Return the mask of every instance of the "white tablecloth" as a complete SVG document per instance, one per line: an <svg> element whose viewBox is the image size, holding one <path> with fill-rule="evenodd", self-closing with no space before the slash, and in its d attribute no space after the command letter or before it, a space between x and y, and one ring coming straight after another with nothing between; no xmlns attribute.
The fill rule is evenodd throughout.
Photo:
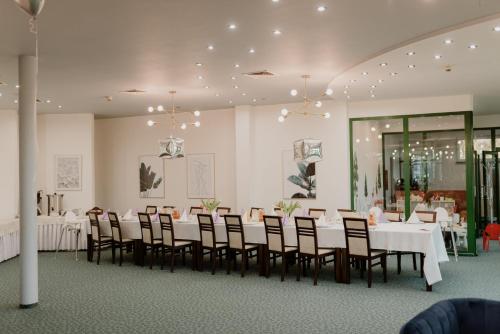
<svg viewBox="0 0 500 334"><path fill-rule="evenodd" d="M379 224L375 227L370 227L370 240L372 248L393 251L415 252L425 254L424 267L424 273L428 284L432 285L442 280L439 263L449 261L444 241L439 224L419 224L388 223ZM319 247L345 248L345 238L343 224L317 225ZM199 242L200 238L198 223L194 220L189 221L175 221L174 228L176 239L194 240ZM246 243L266 244L265 225L261 222L244 224L244 228ZM140 226L137 220L121 221L122 238L141 239L141 233ZM286 245L297 246L296 230L294 224L284 225L284 236ZM224 223L215 223L216 238L218 242L227 242L227 237ZM102 235L111 235L110 224L106 220L100 223ZM156 238L161 238L160 226L159 222L153 222L153 233ZM90 227L87 223L87 233L90 233Z"/></svg>
<svg viewBox="0 0 500 334"><path fill-rule="evenodd" d="M0 220L0 262L4 261L19 255L20 246L19 237L19 222L14 220Z"/></svg>

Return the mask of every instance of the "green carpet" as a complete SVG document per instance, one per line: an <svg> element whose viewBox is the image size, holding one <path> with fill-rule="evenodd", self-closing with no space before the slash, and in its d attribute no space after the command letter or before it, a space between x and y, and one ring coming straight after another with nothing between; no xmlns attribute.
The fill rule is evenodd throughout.
<svg viewBox="0 0 500 334"><path fill-rule="evenodd" d="M80 261L76 262L72 253L39 253L40 303L38 307L28 310L19 310L19 258L0 263L0 332L5 333L181 333L397 333L402 325L415 314L442 299L460 297L481 297L500 300L500 293L491 287L497 286L500 275L500 247L494 243L491 252L477 257L461 257L457 263L453 261L441 265L444 280L435 285L433 293L425 292L424 282L410 267L411 257L404 257L403 273L397 276L394 256L389 260L388 283L383 284L381 269L375 269L373 287L368 289L365 281L354 271L351 285L335 283L332 267L322 269L318 286L314 287L309 275L300 282L295 281L295 267L291 268L290 274L282 284L279 279L278 266L269 280L258 276L254 264L245 278L241 278L237 272L228 276L221 268L213 277L209 272L192 272L189 267L179 266L173 275L168 270L160 271L159 266L151 270L133 265L130 253L123 266L112 265L109 251L105 252L99 265L87 262L84 253L80 253Z"/></svg>

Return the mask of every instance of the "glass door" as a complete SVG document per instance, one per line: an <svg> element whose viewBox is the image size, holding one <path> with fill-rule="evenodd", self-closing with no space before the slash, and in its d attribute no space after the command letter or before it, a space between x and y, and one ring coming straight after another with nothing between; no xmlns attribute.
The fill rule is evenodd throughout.
<svg viewBox="0 0 500 334"><path fill-rule="evenodd" d="M499 177L498 164L498 152L494 151L482 151L482 183L481 188L482 210L482 218L486 223L494 223L498 222L499 199L498 192L498 181Z"/></svg>

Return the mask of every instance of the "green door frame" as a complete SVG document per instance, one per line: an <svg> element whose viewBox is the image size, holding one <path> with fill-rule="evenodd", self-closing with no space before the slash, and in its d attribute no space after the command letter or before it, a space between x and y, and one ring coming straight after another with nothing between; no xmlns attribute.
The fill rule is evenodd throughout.
<svg viewBox="0 0 500 334"><path fill-rule="evenodd" d="M354 155L353 132L353 123L359 121L398 119L403 120L403 148L404 152L403 157L403 176L406 181L404 185L405 197L405 217L410 216L410 184L409 179L410 175L409 136L409 120L413 118L457 115L464 115L464 121L465 142L466 154L466 187L467 209L467 232L468 250L465 252L460 252L460 255L477 255L476 244L475 200L474 170L473 135L473 115L472 111L464 111L462 112L430 113L411 115L384 116L374 117L350 118L349 123L350 155L350 177L351 209L355 209L355 195L353 177L353 163Z"/></svg>

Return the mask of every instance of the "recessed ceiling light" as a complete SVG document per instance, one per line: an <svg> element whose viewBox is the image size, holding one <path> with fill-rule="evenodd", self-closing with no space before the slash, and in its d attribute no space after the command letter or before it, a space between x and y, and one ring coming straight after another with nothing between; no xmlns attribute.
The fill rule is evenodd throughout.
<svg viewBox="0 0 500 334"><path fill-rule="evenodd" d="M325 94L329 96L333 95L333 89L329 88L327 90L326 88Z"/></svg>
<svg viewBox="0 0 500 334"><path fill-rule="evenodd" d="M378 64L382 67L384 67L388 65L389 64L385 62L383 63Z"/></svg>
<svg viewBox="0 0 500 334"><path fill-rule="evenodd" d="M387 128L390 128L391 125L390 124L386 124L385 127L385 128L389 129Z"/></svg>
<svg viewBox="0 0 500 334"><path fill-rule="evenodd" d="M228 101L230 105L231 104L234 102L231 100Z"/></svg>
<svg viewBox="0 0 500 334"><path fill-rule="evenodd" d="M415 55L415 52L414 51L410 51L406 53L406 55L411 56Z"/></svg>
<svg viewBox="0 0 500 334"><path fill-rule="evenodd" d="M234 85L233 87L234 89L238 89L240 87L238 85Z"/></svg>
<svg viewBox="0 0 500 334"><path fill-rule="evenodd" d="M320 101L318 101L315 103L315 107L320 108L322 107L322 102Z"/></svg>
<svg viewBox="0 0 500 334"><path fill-rule="evenodd" d="M240 95L244 96L248 95L244 92Z"/></svg>
<svg viewBox="0 0 500 334"><path fill-rule="evenodd" d="M438 54L439 55L435 55L434 58L434 59L438 60L442 58L442 56Z"/></svg>
<svg viewBox="0 0 500 334"><path fill-rule="evenodd" d="M500 32L500 26L496 26L492 29L496 32Z"/></svg>
<svg viewBox="0 0 500 334"><path fill-rule="evenodd" d="M186 123L182 123L180 127L182 130L185 130L187 127Z"/></svg>
<svg viewBox="0 0 500 334"><path fill-rule="evenodd" d="M299 92L295 89L293 89L290 91L290 95L292 96L296 96L298 93Z"/></svg>
<svg viewBox="0 0 500 334"><path fill-rule="evenodd" d="M204 77L200 75L196 77L199 79L197 80L202 80L203 78Z"/></svg>
<svg viewBox="0 0 500 334"><path fill-rule="evenodd" d="M147 111L151 113L154 112L154 107L150 106L147 108Z"/></svg>
<svg viewBox="0 0 500 334"><path fill-rule="evenodd" d="M451 39L445 39L444 42L444 44L449 45L453 43L453 40Z"/></svg>
<svg viewBox="0 0 500 334"><path fill-rule="evenodd" d="M210 51L212 51L216 48L212 45L208 45L207 49Z"/></svg>
<svg viewBox="0 0 500 334"><path fill-rule="evenodd" d="M346 90L343 91L344 94L348 94L348 91Z"/></svg>
<svg viewBox="0 0 500 334"><path fill-rule="evenodd" d="M199 62L198 62L194 64L198 67L204 66L203 65L203 64Z"/></svg>
<svg viewBox="0 0 500 334"><path fill-rule="evenodd" d="M372 85L370 86L372 89L376 88L376 85Z"/></svg>
<svg viewBox="0 0 500 334"><path fill-rule="evenodd" d="M209 86L207 85L203 87L206 89L209 89Z"/></svg>
<svg viewBox="0 0 500 334"><path fill-rule="evenodd" d="M253 97L252 102L256 103L254 102L257 102L257 100L258 99L254 98Z"/></svg>
<svg viewBox="0 0 500 334"><path fill-rule="evenodd" d="M415 65L414 64L410 64L409 66L408 64L408 68L413 69L415 68Z"/></svg>
<svg viewBox="0 0 500 334"><path fill-rule="evenodd" d="M18 100L14 100L14 103L17 104L18 102Z"/></svg>
<svg viewBox="0 0 500 334"><path fill-rule="evenodd" d="M395 76L399 74L396 72L391 72L391 76Z"/></svg>
<svg viewBox="0 0 500 334"><path fill-rule="evenodd" d="M201 125L200 121L196 121L195 123L194 121L194 126L196 127L200 127Z"/></svg>
<svg viewBox="0 0 500 334"><path fill-rule="evenodd" d="M193 113L195 117L199 117L201 114L199 110L195 110Z"/></svg>
<svg viewBox="0 0 500 334"><path fill-rule="evenodd" d="M228 25L228 28L231 30L235 30L237 28L236 24L232 23Z"/></svg>
<svg viewBox="0 0 500 334"><path fill-rule="evenodd" d="M234 68L238 68L241 66L239 64L235 64L234 67Z"/></svg>
<svg viewBox="0 0 500 334"><path fill-rule="evenodd" d="M18 88L21 86L17 84L15 87Z"/></svg>
<svg viewBox="0 0 500 334"><path fill-rule="evenodd" d="M282 34L280 30L276 29L273 31L273 35L278 36Z"/></svg>
<svg viewBox="0 0 500 334"><path fill-rule="evenodd" d="M58 109L62 109L62 105L60 105L59 104Z"/></svg>
<svg viewBox="0 0 500 334"><path fill-rule="evenodd" d="M351 79L350 81L351 83L355 83L357 81L355 79Z"/></svg>
<svg viewBox="0 0 500 334"><path fill-rule="evenodd" d="M148 126L151 127L155 125L155 122L152 120L148 120L147 123Z"/></svg>
<svg viewBox="0 0 500 334"><path fill-rule="evenodd" d="M51 101L52 100L48 99L47 98L46 103L51 103ZM0 96L1 96L1 95L0 94Z"/></svg>
<svg viewBox="0 0 500 334"><path fill-rule="evenodd" d="M371 127L371 131L374 132L376 131L376 128L375 127Z"/></svg>
<svg viewBox="0 0 500 334"><path fill-rule="evenodd" d="M345 97L348 99L352 98L348 95Z"/></svg>
<svg viewBox="0 0 500 334"><path fill-rule="evenodd" d="M236 80L236 77L234 76L231 77L232 80Z"/></svg>
<svg viewBox="0 0 500 334"><path fill-rule="evenodd" d="M384 80L383 79L379 79L378 82L378 83L382 83Z"/></svg>
<svg viewBox="0 0 500 334"><path fill-rule="evenodd" d="M478 45L474 44L470 44L468 48L471 49L477 49L478 47Z"/></svg>
<svg viewBox="0 0 500 334"><path fill-rule="evenodd" d="M366 76L367 74L368 76L368 72L362 72L362 75Z"/></svg>
<svg viewBox="0 0 500 334"><path fill-rule="evenodd" d="M272 2L277 3L281 0L272 0Z"/></svg>
<svg viewBox="0 0 500 334"><path fill-rule="evenodd" d="M323 5L319 5L317 8L317 11L320 12L325 12L327 8L327 7Z"/></svg>
<svg viewBox="0 0 500 334"><path fill-rule="evenodd" d="M250 48L248 52L251 54L255 53L255 49L254 48Z"/></svg>
<svg viewBox="0 0 500 334"><path fill-rule="evenodd" d="M371 94L371 98L375 98L376 96L373 94Z"/></svg>
<svg viewBox="0 0 500 334"><path fill-rule="evenodd" d="M215 96L218 97L221 95L218 93L216 93Z"/></svg>
<svg viewBox="0 0 500 334"><path fill-rule="evenodd" d="M345 85L344 87L345 89L349 89L350 86L349 85Z"/></svg>
<svg viewBox="0 0 500 334"><path fill-rule="evenodd" d="M159 105L158 104L157 109L159 112L163 112L164 110L164 109L163 105Z"/></svg>

